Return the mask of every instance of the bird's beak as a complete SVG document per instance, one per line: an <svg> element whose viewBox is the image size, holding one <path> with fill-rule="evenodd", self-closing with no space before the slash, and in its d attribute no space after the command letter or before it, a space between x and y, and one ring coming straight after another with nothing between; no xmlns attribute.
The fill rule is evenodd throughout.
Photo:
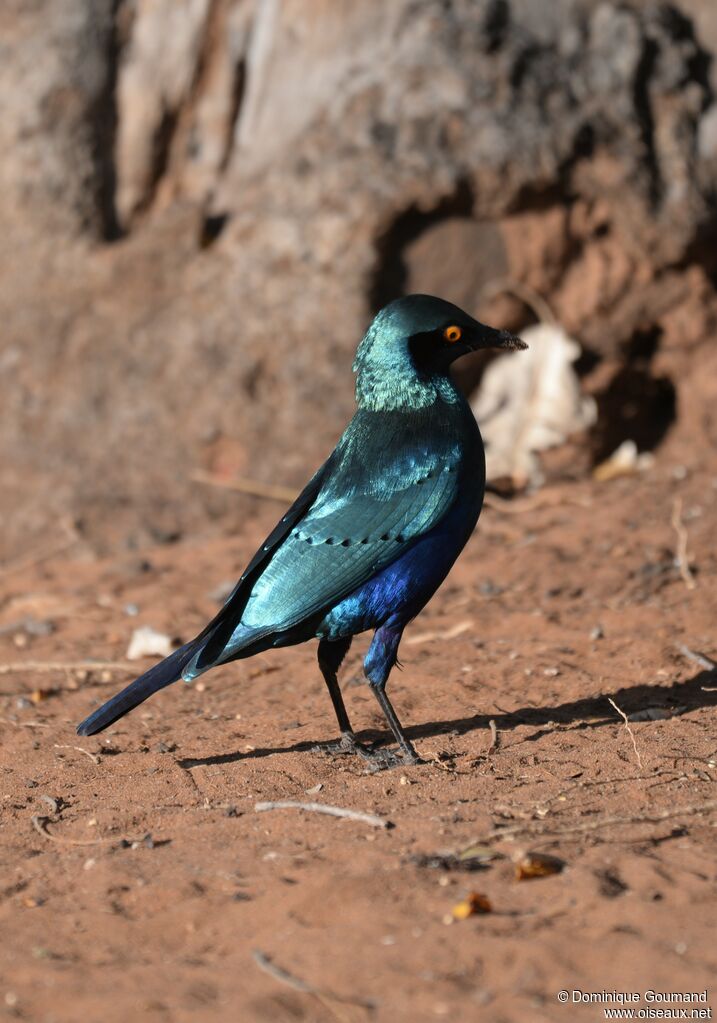
<svg viewBox="0 0 717 1023"><path fill-rule="evenodd" d="M529 347L523 340L516 336L505 330L492 331L490 337L486 339L487 341L486 347L510 350L524 350Z"/></svg>
<svg viewBox="0 0 717 1023"><path fill-rule="evenodd" d="M499 330L477 323L476 328L467 344L471 351L480 351L488 349L519 350L527 349L528 345L518 337L505 330Z"/></svg>

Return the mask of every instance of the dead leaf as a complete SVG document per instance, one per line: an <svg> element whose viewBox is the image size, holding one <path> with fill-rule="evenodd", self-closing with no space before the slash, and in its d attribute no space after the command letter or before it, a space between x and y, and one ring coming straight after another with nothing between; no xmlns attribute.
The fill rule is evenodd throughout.
<svg viewBox="0 0 717 1023"><path fill-rule="evenodd" d="M32 691L29 698L33 704L37 705L49 698L56 690L45 688L38 688Z"/></svg>
<svg viewBox="0 0 717 1023"><path fill-rule="evenodd" d="M486 869L490 863L496 860L505 858L504 854L488 846L473 845L457 853L447 852L441 852L426 854L422 853L414 854L409 858L411 862L420 867L439 869L446 871L477 871Z"/></svg>
<svg viewBox="0 0 717 1023"><path fill-rule="evenodd" d="M492 913L492 906L487 896L482 893L470 892L464 900L454 906L452 910L452 917L456 920L462 920L474 915Z"/></svg>
<svg viewBox="0 0 717 1023"><path fill-rule="evenodd" d="M530 348L519 357L499 356L485 370L478 394L472 405L485 442L488 480L509 476L517 486L538 485L543 481L536 453L559 445L571 435L592 425L597 417L594 399L582 395L578 378L571 364L580 356L580 346L558 325L540 323L526 329L521 335Z"/></svg>
<svg viewBox="0 0 717 1023"><path fill-rule="evenodd" d="M470 845L456 854L456 859L462 863L471 862L476 862L486 863L496 859L502 859L504 855L491 846L485 845Z"/></svg>
<svg viewBox="0 0 717 1023"><path fill-rule="evenodd" d="M627 439L613 453L610 457L594 468L592 476L596 481L603 482L624 476L633 475L650 468L654 463L654 456L647 452L639 453L635 441Z"/></svg>
<svg viewBox="0 0 717 1023"><path fill-rule="evenodd" d="M522 880L549 876L561 873L566 863L557 857L539 852L530 851L519 855L515 860L515 876L517 880Z"/></svg>

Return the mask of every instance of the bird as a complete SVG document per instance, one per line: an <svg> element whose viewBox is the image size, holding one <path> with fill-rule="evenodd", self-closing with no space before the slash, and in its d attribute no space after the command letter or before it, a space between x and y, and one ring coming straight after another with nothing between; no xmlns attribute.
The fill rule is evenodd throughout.
<svg viewBox="0 0 717 1023"><path fill-rule="evenodd" d="M190 682L213 667L262 652L318 639L318 666L328 688L341 737L325 747L333 752L360 754L375 770L421 761L385 691L405 627L422 610L445 579L477 524L486 486L484 449L480 431L467 401L450 376L450 367L459 357L484 349L524 349L526 344L508 331L487 327L450 302L432 295L412 294L393 300L375 315L357 349L353 369L356 375L356 410L336 446L252 558L220 611L200 634L171 653L82 721L76 732L88 736L104 730L159 690L181 679ZM352 729L337 675L355 635L371 630L374 634L364 661L364 674L397 743L395 750L362 743Z"/></svg>

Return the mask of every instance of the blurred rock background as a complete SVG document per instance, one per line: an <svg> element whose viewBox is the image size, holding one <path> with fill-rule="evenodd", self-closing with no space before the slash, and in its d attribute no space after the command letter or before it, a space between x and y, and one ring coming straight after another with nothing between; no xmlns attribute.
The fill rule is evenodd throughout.
<svg viewBox="0 0 717 1023"><path fill-rule="evenodd" d="M643 451L670 452L690 469L708 467L717 443L717 5L711 0L655 3L579 0L87 0L5 0L0 7L0 301L1 555L6 559L62 533L59 523L72 521L95 549L126 548L232 523L249 499L192 480L198 469L229 480L236 474L297 486L328 452L353 409L352 352L374 310L401 293L418 290L442 294L496 325L518 330L537 320L532 295L540 296L583 351L577 364L584 391L597 401L598 421L545 471L580 477L629 438ZM483 368L479 362L460 372L466 391L474 391Z"/></svg>

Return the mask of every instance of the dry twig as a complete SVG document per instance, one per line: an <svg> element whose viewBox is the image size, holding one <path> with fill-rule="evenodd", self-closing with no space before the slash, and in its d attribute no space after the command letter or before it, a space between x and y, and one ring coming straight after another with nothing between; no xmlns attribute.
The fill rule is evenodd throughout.
<svg viewBox="0 0 717 1023"><path fill-rule="evenodd" d="M92 760L95 765L99 765L101 762L100 757L83 748L77 746L64 744L54 744L54 748L59 749L71 749L82 753Z"/></svg>
<svg viewBox="0 0 717 1023"><path fill-rule="evenodd" d="M527 513L546 508L571 505L587 509L593 505L589 498L565 494L561 492L542 491L522 498L501 498L496 492L486 493L484 500L484 506L498 511L502 514L517 515Z"/></svg>
<svg viewBox="0 0 717 1023"><path fill-rule="evenodd" d="M490 832L484 841L522 836L559 838L565 835L589 832L616 825L627 824L648 823L657 824L669 819L682 816L690 816L717 810L717 800L712 800L705 803L678 807L652 814L640 814L629 816L608 816L557 829L546 827L537 827L526 824L504 829L497 828Z"/></svg>
<svg viewBox="0 0 717 1023"><path fill-rule="evenodd" d="M234 477L226 479L201 470L197 470L192 473L190 478L197 482L220 488L239 492L260 498L282 502L293 502L297 496L295 491L286 487L267 484L244 477Z"/></svg>
<svg viewBox="0 0 717 1023"><path fill-rule="evenodd" d="M47 830L48 823L56 823L46 816L40 815L32 815L31 820L33 828L44 837L54 843L71 846L89 846L123 844L134 847L139 845L152 837L147 834L137 838L125 838L121 836L90 839L86 840L67 838L54 835Z"/></svg>
<svg viewBox="0 0 717 1023"><path fill-rule="evenodd" d="M712 672L717 671L717 662L713 661L709 658L692 650L684 644L678 644L678 649L687 659L691 660L707 671Z"/></svg>
<svg viewBox="0 0 717 1023"><path fill-rule="evenodd" d="M122 671L132 674L136 674L136 666L125 662L97 661L86 660L88 661L64 662L53 662L35 661L0 663L0 675L16 673L38 673L62 671L68 672L84 670L89 671Z"/></svg>
<svg viewBox="0 0 717 1023"><path fill-rule="evenodd" d="M428 763L432 763L440 769L448 773L453 774L457 774L453 757L448 753L444 751L429 751L426 753L422 752L420 757Z"/></svg>
<svg viewBox="0 0 717 1023"><path fill-rule="evenodd" d="M31 819L32 826L40 834L51 841L59 844L75 846L91 846L96 845L113 844L119 840L115 838L100 838L89 840L84 840L64 838L54 835L47 830L47 825L50 821L48 817L37 815L33 815Z"/></svg>
<svg viewBox="0 0 717 1023"><path fill-rule="evenodd" d="M415 645L427 642L432 642L436 640L451 640L468 631L473 627L473 621L466 619L453 625L444 631L438 630L427 631L408 636L404 641L404 645Z"/></svg>
<svg viewBox="0 0 717 1023"><path fill-rule="evenodd" d="M22 722L14 721L8 718L0 717L0 723L11 725L15 727L42 728L49 728L51 725L41 722Z"/></svg>
<svg viewBox="0 0 717 1023"><path fill-rule="evenodd" d="M346 997L318 988L299 978L273 963L269 956L258 949L254 949L251 954L257 966L274 979L294 990L315 996L330 1011L338 1015L330 1002L336 1002L348 1005L353 1005L370 1010L376 1007L370 1000L363 1000Z"/></svg>
<svg viewBox="0 0 717 1023"><path fill-rule="evenodd" d="M10 562L0 566L0 576L5 576L15 572L33 567L67 550L79 542L81 538L76 528L72 522L66 520L62 524L67 535L63 541L57 541L51 545L37 552L21 556Z"/></svg>
<svg viewBox="0 0 717 1023"><path fill-rule="evenodd" d="M494 719L489 719L489 725L491 736L491 741L486 752L488 755L496 751L499 747L500 741L496 723Z"/></svg>
<svg viewBox="0 0 717 1023"><path fill-rule="evenodd" d="M383 828L388 828L392 826L391 822L376 815L315 802L301 802L286 800L284 801L260 802L256 803L254 808L256 812L260 812L278 809L297 809L309 812L319 813L362 822L374 827Z"/></svg>
<svg viewBox="0 0 717 1023"><path fill-rule="evenodd" d="M687 542L688 538L687 531L682 521L682 497L676 497L673 504L671 524L677 535L676 561L680 574L688 589L692 590L697 586L694 577L690 569L687 550Z"/></svg>
<svg viewBox="0 0 717 1023"><path fill-rule="evenodd" d="M608 701L623 719L625 727L631 739L640 770L643 766L641 758L636 742L634 734L630 726L627 715L622 711L611 697L608 697Z"/></svg>

